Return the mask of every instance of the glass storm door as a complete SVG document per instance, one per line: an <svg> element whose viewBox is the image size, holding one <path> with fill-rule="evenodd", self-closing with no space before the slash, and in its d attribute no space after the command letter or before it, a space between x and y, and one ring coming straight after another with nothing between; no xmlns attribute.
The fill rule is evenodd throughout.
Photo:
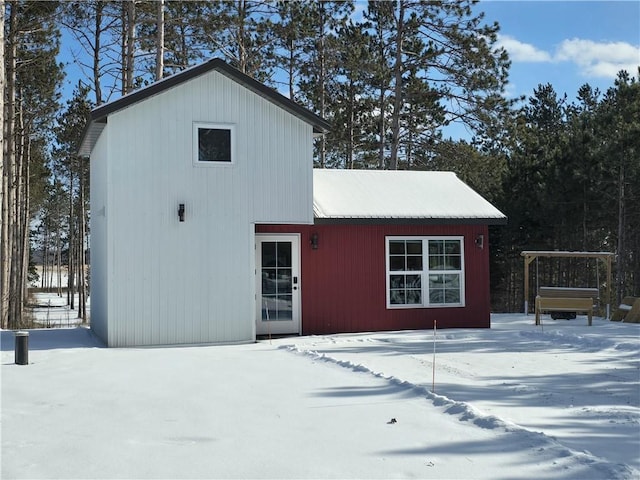
<svg viewBox="0 0 640 480"><path fill-rule="evenodd" d="M299 235L256 235L256 288L257 320L256 331L257 335L280 334L300 334L300 308Z"/></svg>

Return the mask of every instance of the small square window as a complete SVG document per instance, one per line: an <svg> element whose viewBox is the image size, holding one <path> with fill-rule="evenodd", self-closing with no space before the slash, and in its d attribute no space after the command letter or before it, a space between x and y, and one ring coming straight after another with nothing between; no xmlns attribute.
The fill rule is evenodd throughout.
<svg viewBox="0 0 640 480"><path fill-rule="evenodd" d="M227 129L198 128L198 161L202 162L231 161L231 132Z"/></svg>
<svg viewBox="0 0 640 480"><path fill-rule="evenodd" d="M209 164L216 163L224 163L228 164L233 162L233 130L232 126L225 125L205 124L196 124L194 127L194 161L197 163Z"/></svg>

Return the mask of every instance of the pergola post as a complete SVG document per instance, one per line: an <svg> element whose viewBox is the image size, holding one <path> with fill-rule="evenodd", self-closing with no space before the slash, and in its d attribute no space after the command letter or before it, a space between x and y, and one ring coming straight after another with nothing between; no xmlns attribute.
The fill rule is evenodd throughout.
<svg viewBox="0 0 640 480"><path fill-rule="evenodd" d="M606 258L607 270L607 278L606 299L607 303L606 307L606 311L607 319L610 319L610 315L611 293L612 269L612 255L608 255Z"/></svg>
<svg viewBox="0 0 640 480"><path fill-rule="evenodd" d="M528 254L525 256L523 251L524 259L524 311L525 315L528 315L529 281L529 266L535 257Z"/></svg>

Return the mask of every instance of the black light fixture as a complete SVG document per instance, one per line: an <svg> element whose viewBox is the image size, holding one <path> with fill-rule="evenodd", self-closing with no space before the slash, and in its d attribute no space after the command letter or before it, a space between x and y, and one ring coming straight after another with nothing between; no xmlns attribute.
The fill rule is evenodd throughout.
<svg viewBox="0 0 640 480"><path fill-rule="evenodd" d="M184 222L185 214L185 204L181 203L178 208L178 214L179 220L180 222Z"/></svg>
<svg viewBox="0 0 640 480"><path fill-rule="evenodd" d="M313 233L310 237L310 241L311 247L313 250L317 250L318 248L318 235L317 233Z"/></svg>
<svg viewBox="0 0 640 480"><path fill-rule="evenodd" d="M484 235L482 234L478 234L480 235L477 235L475 240L475 244L478 248L483 249L484 245Z"/></svg>

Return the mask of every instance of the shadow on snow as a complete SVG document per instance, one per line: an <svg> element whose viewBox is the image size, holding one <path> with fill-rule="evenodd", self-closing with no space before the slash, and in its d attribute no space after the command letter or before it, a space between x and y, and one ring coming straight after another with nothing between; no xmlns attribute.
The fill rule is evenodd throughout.
<svg viewBox="0 0 640 480"><path fill-rule="evenodd" d="M29 350L47 350L77 348L99 348L104 346L98 338L86 327L77 327L75 328L37 329L23 330L29 332ZM13 351L15 347L15 336L13 331L3 329L0 333L0 338L1 352Z"/></svg>

